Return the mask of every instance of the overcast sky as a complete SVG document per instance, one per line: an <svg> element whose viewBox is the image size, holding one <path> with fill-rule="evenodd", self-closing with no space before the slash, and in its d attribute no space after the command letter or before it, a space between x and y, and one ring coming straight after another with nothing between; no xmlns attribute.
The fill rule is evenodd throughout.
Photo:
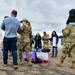
<svg viewBox="0 0 75 75"><path fill-rule="evenodd" d="M42 36L43 31L46 31L50 36L52 32L53 31L55 30L59 36L60 35L63 33L61 32L64 27L65 27L66 23L66 21L69 15L68 13L70 9L75 8L75 0L0 0L0 26L5 15L10 16L11 11L15 9L16 10L18 11L18 16L16 17L20 20L24 19L22 18L26 18L31 22L33 33L34 34L36 34L38 31ZM0 36L2 36L3 31L0 30Z"/></svg>

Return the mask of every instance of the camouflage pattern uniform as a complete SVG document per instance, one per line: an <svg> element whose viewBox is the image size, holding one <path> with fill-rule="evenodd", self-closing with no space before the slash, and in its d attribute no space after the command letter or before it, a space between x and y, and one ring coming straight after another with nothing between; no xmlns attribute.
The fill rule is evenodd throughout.
<svg viewBox="0 0 75 75"><path fill-rule="evenodd" d="M62 53L60 60L60 62L56 62L56 65L61 66L63 65L61 64L65 61L64 60L66 57L69 51L71 55L70 56L70 57L72 61L72 66L69 68L74 68L73 62L74 64L75 62L75 26L69 25L67 26L66 27L66 28L62 30L62 32L65 37L65 41L63 46Z"/></svg>
<svg viewBox="0 0 75 75"><path fill-rule="evenodd" d="M30 42L32 34L30 33L32 33L31 28L31 26L27 24L23 24L25 25L22 25L20 32L21 38L19 40L18 44L19 56L20 62L24 62L22 60L22 55L23 51L25 51L28 58L29 64L29 65L33 64L31 62L29 51L30 53ZM22 21L26 21L24 18Z"/></svg>
<svg viewBox="0 0 75 75"><path fill-rule="evenodd" d="M71 57L70 55L72 61L75 62L75 26L70 25L68 26L62 31L64 33L62 34L66 36L65 39L65 40L62 51L63 52L61 56L61 60L59 61L64 62L64 60L66 57L66 56L68 53L69 51L71 53Z"/></svg>
<svg viewBox="0 0 75 75"><path fill-rule="evenodd" d="M49 45L49 36L50 35L47 34L43 35L42 39L43 41L43 47L46 45L50 46Z"/></svg>

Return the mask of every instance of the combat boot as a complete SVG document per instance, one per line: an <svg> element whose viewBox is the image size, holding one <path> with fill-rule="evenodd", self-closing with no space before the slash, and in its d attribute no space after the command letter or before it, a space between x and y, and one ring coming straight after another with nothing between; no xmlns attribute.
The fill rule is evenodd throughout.
<svg viewBox="0 0 75 75"><path fill-rule="evenodd" d="M28 66L32 66L32 64L31 60L28 60Z"/></svg>
<svg viewBox="0 0 75 75"><path fill-rule="evenodd" d="M24 64L23 63L22 59L19 59L21 60L17 63L20 65Z"/></svg>
<svg viewBox="0 0 75 75"><path fill-rule="evenodd" d="M28 66L32 66L32 63L30 58L30 54L28 53L26 53L26 54L28 58Z"/></svg>
<svg viewBox="0 0 75 75"><path fill-rule="evenodd" d="M20 61L20 62L17 63L20 65L22 65L24 63Z"/></svg>
<svg viewBox="0 0 75 75"><path fill-rule="evenodd" d="M75 69L75 62L72 62L72 64L69 68Z"/></svg>
<svg viewBox="0 0 75 75"><path fill-rule="evenodd" d="M62 64L64 63L60 62L55 62L56 65L60 67L62 67Z"/></svg>

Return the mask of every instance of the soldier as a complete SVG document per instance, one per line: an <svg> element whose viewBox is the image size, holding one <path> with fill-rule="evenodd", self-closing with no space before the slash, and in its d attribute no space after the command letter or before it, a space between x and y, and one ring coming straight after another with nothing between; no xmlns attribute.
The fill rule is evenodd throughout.
<svg viewBox="0 0 75 75"><path fill-rule="evenodd" d="M65 37L65 42L64 42L63 49L62 49L62 54L60 59L60 62L55 62L56 65L61 67L69 51L70 52L70 57L72 61L72 65L70 66L70 68L75 69L75 10L74 11L72 10L69 13L72 14L72 15L69 16L69 18L67 22L68 25L66 26L66 28L62 30L62 32ZM73 14L72 13L73 13Z"/></svg>
<svg viewBox="0 0 75 75"><path fill-rule="evenodd" d="M50 46L49 45L49 36L44 30L43 34L44 34L42 38L43 42L43 47L46 45Z"/></svg>
<svg viewBox="0 0 75 75"><path fill-rule="evenodd" d="M30 49L30 42L32 34L30 33L32 33L31 28L31 26L27 19L24 19L20 22L22 22L22 26L20 32L21 37L19 39L18 46L19 54L19 58L20 62L19 60L18 64L23 64L22 57L23 50L25 50L26 54L28 58L28 65L31 66L32 64L30 57L30 53L29 55Z"/></svg>
<svg viewBox="0 0 75 75"><path fill-rule="evenodd" d="M33 42L34 43L32 34L32 30L30 22L28 20L27 24L30 28L31 31L30 32L29 39L30 37L30 52L32 49L31 43Z"/></svg>

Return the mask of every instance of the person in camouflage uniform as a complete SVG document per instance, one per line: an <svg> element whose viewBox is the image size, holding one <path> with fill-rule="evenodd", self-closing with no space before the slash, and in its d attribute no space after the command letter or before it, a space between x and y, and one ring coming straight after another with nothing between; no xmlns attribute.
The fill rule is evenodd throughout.
<svg viewBox="0 0 75 75"><path fill-rule="evenodd" d="M61 56L60 61L61 62L56 62L54 63L58 66L62 66L63 63L69 51L71 55L70 56L70 57L72 61L72 66L71 64L70 68L75 68L75 26L71 25L67 25L69 26L66 26L66 28L62 30L62 32L65 37L65 41L63 47Z"/></svg>
<svg viewBox="0 0 75 75"><path fill-rule="evenodd" d="M46 45L50 46L49 45L49 36L44 30L43 34L44 34L42 38L43 42L43 47Z"/></svg>
<svg viewBox="0 0 75 75"><path fill-rule="evenodd" d="M31 66L32 64L30 57L30 52L29 54L30 50L30 42L32 35L31 26L27 19L24 19L20 22L22 22L22 26L20 32L21 37L19 38L18 45L19 54L19 58L20 62L19 60L18 64L23 64L22 55L23 51L25 51L28 58L28 65Z"/></svg>

